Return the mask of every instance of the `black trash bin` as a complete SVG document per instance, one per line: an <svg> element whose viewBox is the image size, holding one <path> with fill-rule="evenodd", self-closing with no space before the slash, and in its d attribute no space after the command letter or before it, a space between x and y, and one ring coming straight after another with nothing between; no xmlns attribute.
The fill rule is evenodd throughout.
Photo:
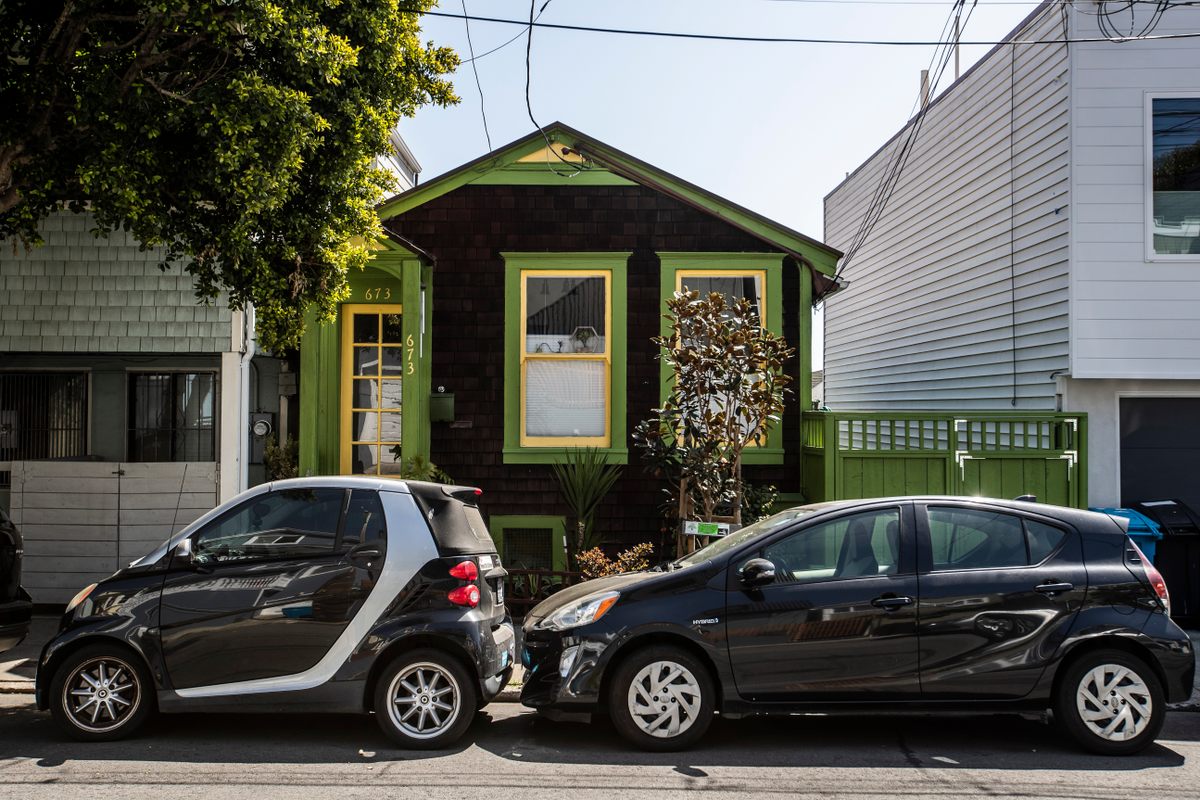
<svg viewBox="0 0 1200 800"><path fill-rule="evenodd" d="M1154 564L1163 576L1170 594L1173 618L1178 622L1195 625L1200 622L1200 515L1178 499L1133 502L1133 507L1156 522L1160 527L1164 538L1158 543Z"/></svg>

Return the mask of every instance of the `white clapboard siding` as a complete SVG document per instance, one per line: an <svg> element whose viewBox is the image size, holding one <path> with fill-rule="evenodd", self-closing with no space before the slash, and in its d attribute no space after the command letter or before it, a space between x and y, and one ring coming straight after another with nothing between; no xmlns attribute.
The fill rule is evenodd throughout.
<svg viewBox="0 0 1200 800"><path fill-rule="evenodd" d="M1146 261L1147 146L1146 111L1147 93L1184 92L1200 98L1200 39L1180 39L1122 43L1082 43L1072 47L1073 205L1071 291L1072 295L1071 374L1077 378L1149 378L1200 379L1200 258L1185 262ZM1200 7L1176 5L1164 15L1155 34L1200 32ZM1095 18L1077 13L1075 23L1079 38L1097 36Z"/></svg>
<svg viewBox="0 0 1200 800"><path fill-rule="evenodd" d="M81 587L102 578L152 549L173 533L215 506L217 494L217 466L207 463L12 462L11 516L23 535L25 551L22 582L37 603L53 604L66 603Z"/></svg>
<svg viewBox="0 0 1200 800"><path fill-rule="evenodd" d="M825 318L825 401L831 408L853 410L900 408L1012 408L1040 408L1054 407L1054 372L1068 367L1068 201L1069 179L1068 56L1065 45L1017 46L1014 65L1010 46L998 48L931 105L913 150L882 217L844 274L850 286L827 300ZM893 153L907 135L907 127L838 187L825 200L825 241L841 250L848 249ZM1055 8L1033 18L1015 38L1037 40L1062 38L1062 19ZM1015 115L1010 89L1015 74Z"/></svg>

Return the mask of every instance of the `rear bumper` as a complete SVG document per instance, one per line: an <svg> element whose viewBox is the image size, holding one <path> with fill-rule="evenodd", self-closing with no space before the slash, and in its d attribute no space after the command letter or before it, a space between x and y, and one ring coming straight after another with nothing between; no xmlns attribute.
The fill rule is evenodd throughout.
<svg viewBox="0 0 1200 800"><path fill-rule="evenodd" d="M507 684L511 676L516 655L515 650L515 632L510 618L506 616L502 622L493 629L482 636L481 643L480 683L483 700L486 703L494 699Z"/></svg>
<svg viewBox="0 0 1200 800"><path fill-rule="evenodd" d="M1193 691L1196 666L1194 646L1188 635L1163 613L1150 614L1142 633L1142 642L1154 656L1165 680L1166 701L1170 704L1189 700Z"/></svg>
<svg viewBox="0 0 1200 800"><path fill-rule="evenodd" d="M16 600L0 604L0 652L4 652L18 645L28 634L32 620L33 604L28 594L20 589L21 597Z"/></svg>

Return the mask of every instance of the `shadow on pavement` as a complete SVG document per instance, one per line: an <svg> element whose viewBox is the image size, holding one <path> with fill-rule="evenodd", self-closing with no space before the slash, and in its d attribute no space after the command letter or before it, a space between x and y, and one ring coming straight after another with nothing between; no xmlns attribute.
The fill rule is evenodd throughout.
<svg viewBox="0 0 1200 800"><path fill-rule="evenodd" d="M703 772L693 765L720 766L987 769L1116 772L1180 766L1185 758L1168 744L1157 744L1136 757L1102 758L1075 749L1055 728L1014 717L791 717L716 721L699 747L684 753L646 753L629 748L606 720L592 724L553 722L510 704L496 704L481 712L463 740L454 749L428 752L397 750L367 716L301 715L175 715L158 717L136 738L120 742L83 744L66 740L48 716L29 705L0 708L0 758L31 758L41 767L55 767L71 761L160 762L202 764L339 764L417 761L443 758L476 746L507 761L535 764L566 764L670 766L685 775ZM1200 714L1171 714L1160 740L1168 742L1200 742Z"/></svg>

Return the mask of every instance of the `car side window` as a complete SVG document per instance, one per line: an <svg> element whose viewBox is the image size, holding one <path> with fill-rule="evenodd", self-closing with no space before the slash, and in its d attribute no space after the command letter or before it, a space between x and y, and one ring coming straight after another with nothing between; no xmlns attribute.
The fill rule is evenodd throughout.
<svg viewBox="0 0 1200 800"><path fill-rule="evenodd" d="M986 510L932 507L927 511L933 568L937 570L1017 567L1039 563L1057 548L1065 535L1061 529L1011 514Z"/></svg>
<svg viewBox="0 0 1200 800"><path fill-rule="evenodd" d="M377 490L354 489L351 495L342 532L342 549L348 549L364 543L386 540L386 528L384 512Z"/></svg>
<svg viewBox="0 0 1200 800"><path fill-rule="evenodd" d="M194 553L197 560L219 563L268 558L301 557L329 553L333 551L345 496L345 489L317 488L278 491L247 500L201 530L194 538Z"/></svg>
<svg viewBox="0 0 1200 800"><path fill-rule="evenodd" d="M810 526L764 548L761 555L775 565L776 583L801 583L896 574L899 562L900 511L896 507L847 516Z"/></svg>

